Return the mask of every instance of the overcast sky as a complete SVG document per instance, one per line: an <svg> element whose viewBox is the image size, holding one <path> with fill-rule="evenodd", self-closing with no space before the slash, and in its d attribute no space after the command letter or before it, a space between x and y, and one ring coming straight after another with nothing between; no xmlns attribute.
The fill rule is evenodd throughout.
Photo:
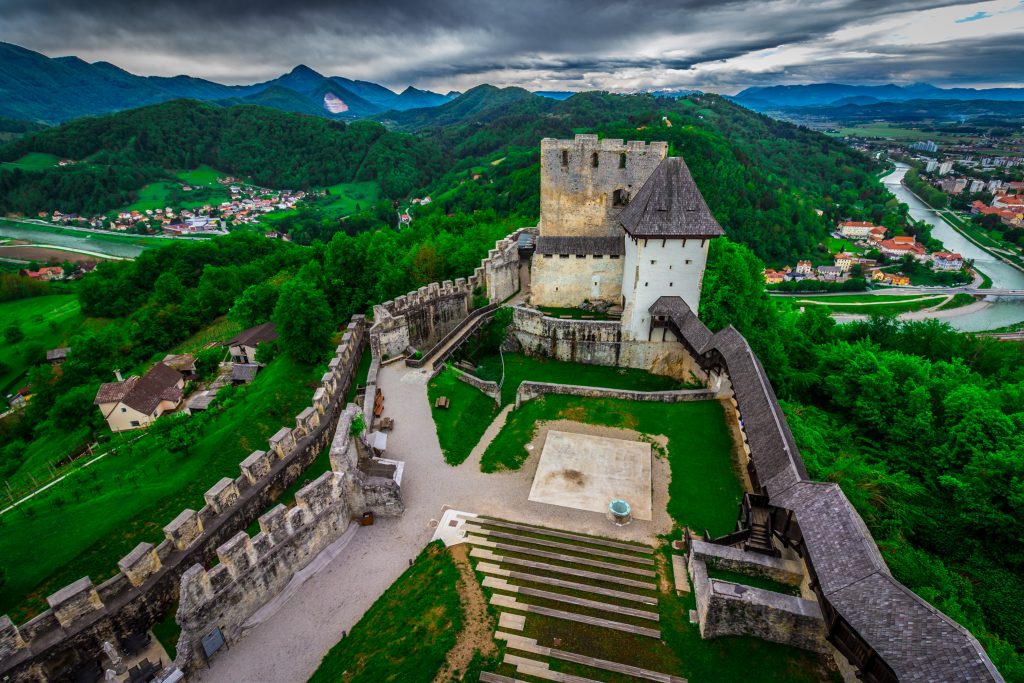
<svg viewBox="0 0 1024 683"><path fill-rule="evenodd" d="M550 90L613 90L696 88L728 93L757 84L824 82L887 83L931 82L938 85L1024 86L1024 0L965 3L919 2L911 0L779 0L775 1L619 0L610 4L592 0L227 0L0 0L0 39L52 56L76 55L90 61L108 61L140 75L191 75L231 84L268 80L303 63L323 73L375 81L399 90L409 84L444 92L486 83Z"/></svg>

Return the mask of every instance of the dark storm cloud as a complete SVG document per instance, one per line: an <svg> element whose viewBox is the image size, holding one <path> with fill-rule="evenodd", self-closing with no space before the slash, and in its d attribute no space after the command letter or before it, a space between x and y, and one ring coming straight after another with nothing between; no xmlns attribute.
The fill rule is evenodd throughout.
<svg viewBox="0 0 1024 683"><path fill-rule="evenodd" d="M642 87L645 70L652 86L695 85L690 80L735 87L781 73L799 80L821 80L825 74L837 74L848 80L882 79L901 72L901 57L919 73L938 73L973 82L1004 80L1010 72L1005 56L986 49L993 63L975 58L986 45L961 40L974 66L966 70L933 45L905 44L902 56L883 45L881 60L865 73L863 61L818 49L813 57L769 71L728 63L784 46L818 45L848 25L882 21L902 13L948 7L957 3L902 0L837 0L813 3L800 0L707 2L692 0L622 0L611 4L580 0L375 1L299 0L246 0L150 2L127 0L0 0L0 39L52 55L76 54L90 60L107 60L137 73L166 75L184 72L227 82L249 82L273 77L302 62L327 74L377 80L396 87L410 83L462 87L486 80L535 86L544 83L622 89ZM957 19L991 14L987 2L951 8ZM1009 54L1021 57L1020 47L1004 45ZM981 18L964 26L993 21Z"/></svg>

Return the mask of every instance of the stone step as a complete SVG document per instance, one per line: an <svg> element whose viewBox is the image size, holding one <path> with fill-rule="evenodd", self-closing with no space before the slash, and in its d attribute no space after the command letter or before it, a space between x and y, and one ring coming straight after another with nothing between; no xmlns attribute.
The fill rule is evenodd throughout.
<svg viewBox="0 0 1024 683"><path fill-rule="evenodd" d="M515 666L518 673L561 683L602 683L596 680L585 678L550 670L548 663L505 653L504 663Z"/></svg>
<svg viewBox="0 0 1024 683"><path fill-rule="evenodd" d="M646 554L653 554L654 549L649 546L638 544L616 541L612 541L601 538L584 535L552 530L547 528L519 523L510 522L482 515L473 518L467 517L466 519L476 520L480 524L534 533L571 540L579 541L602 546Z"/></svg>
<svg viewBox="0 0 1024 683"><path fill-rule="evenodd" d="M583 623L608 629L631 633L638 635L660 639L661 635L660 630L637 626L616 621L549 608L520 602L513 597L495 593L492 596L489 603L498 607L542 615L579 623Z"/></svg>
<svg viewBox="0 0 1024 683"><path fill-rule="evenodd" d="M656 612L626 607L559 593L510 584L502 578L487 576L483 582L483 586L495 590L501 590L512 593L565 603L592 609L612 612L618 614L624 614L638 618L654 621L659 621L661 616Z"/></svg>
<svg viewBox="0 0 1024 683"><path fill-rule="evenodd" d="M518 558L512 558L503 556L485 548L475 548L470 553L471 557L490 560L496 562L556 573L610 583L621 586L656 591L658 587L656 583L623 578L598 572L590 571Z"/></svg>
<svg viewBox="0 0 1024 683"><path fill-rule="evenodd" d="M491 672L481 672L478 680L482 683L525 683L519 679L517 679Z"/></svg>
<svg viewBox="0 0 1024 683"><path fill-rule="evenodd" d="M596 594L637 602L654 606L659 602L657 598L629 593L601 587L522 572L510 571L505 576L514 579ZM486 572L486 568L480 570Z"/></svg>
<svg viewBox="0 0 1024 683"><path fill-rule="evenodd" d="M651 558L640 557L603 550L589 548L577 545L536 538L519 534L490 530L474 524L466 523L463 529L478 535L490 538L513 540L522 543L570 551L574 553L590 555L620 560L645 565L654 565L655 561Z"/></svg>
<svg viewBox="0 0 1024 683"><path fill-rule="evenodd" d="M467 535L466 542L473 545L489 548L561 561L606 569L623 573L653 578L657 576L656 571L630 567L584 558L570 557L557 553L534 549L507 543L489 541L477 536Z"/></svg>
<svg viewBox="0 0 1024 683"><path fill-rule="evenodd" d="M687 679L634 666L588 656L563 650L538 645L536 640L522 636L498 631L494 638L506 641L510 649L555 659L559 659L572 662L586 666L623 674L636 678L648 680L658 683L687 683Z"/></svg>

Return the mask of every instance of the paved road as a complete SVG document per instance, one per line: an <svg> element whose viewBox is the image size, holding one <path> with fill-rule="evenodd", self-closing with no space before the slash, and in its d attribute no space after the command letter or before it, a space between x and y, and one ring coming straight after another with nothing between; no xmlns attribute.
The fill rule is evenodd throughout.
<svg viewBox="0 0 1024 683"><path fill-rule="evenodd" d="M535 454L519 472L484 474L479 471L479 452L457 468L444 463L428 402L425 372L396 364L382 368L377 381L387 400L387 415L395 417L395 426L389 437L387 457L405 461L402 488L407 510L400 519L379 519L373 527L359 528L342 551L296 590L274 615L260 615L266 620L228 650L216 656L211 669L200 672L194 679L208 683L307 681L323 656L406 568L434 533L429 521L441 518L444 504L465 511L509 517L528 523L551 526L584 533L619 537L625 540L648 541L672 528L666 512L668 474L658 472L654 506L661 511L653 522L636 521L628 527L610 527L603 515L529 501L528 497L537 461Z"/></svg>

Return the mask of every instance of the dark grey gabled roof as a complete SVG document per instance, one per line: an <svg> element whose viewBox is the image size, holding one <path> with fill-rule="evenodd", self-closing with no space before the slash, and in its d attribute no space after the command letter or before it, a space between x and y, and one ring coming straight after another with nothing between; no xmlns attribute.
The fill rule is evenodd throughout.
<svg viewBox="0 0 1024 683"><path fill-rule="evenodd" d="M538 236L536 243L536 254L546 254L569 255L573 254L594 255L621 255L625 253L624 239L621 235L610 237Z"/></svg>
<svg viewBox="0 0 1024 683"><path fill-rule="evenodd" d="M711 214L682 157L669 157L662 161L636 195L618 216L619 223L631 236L641 238L707 238L723 235L724 231Z"/></svg>

